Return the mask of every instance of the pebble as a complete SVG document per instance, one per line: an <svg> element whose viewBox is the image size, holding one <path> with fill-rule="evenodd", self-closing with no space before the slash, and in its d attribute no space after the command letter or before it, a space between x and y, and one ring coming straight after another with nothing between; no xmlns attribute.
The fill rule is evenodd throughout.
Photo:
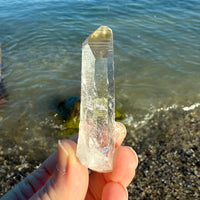
<svg viewBox="0 0 200 200"><path fill-rule="evenodd" d="M139 164L136 172L136 176L128 188L129 196L129 200L139 200L143 199L148 200L169 200L177 199L186 200L190 199L195 200L200 200L200 162L199 158L200 152L200 133L199 126L200 112L197 108L195 111L182 112L178 115L176 110L172 110L164 115L158 113L149 123L139 129L136 129L132 135L128 135L125 145L132 146L138 154ZM131 142L131 137L135 137L140 136L137 143Z"/></svg>

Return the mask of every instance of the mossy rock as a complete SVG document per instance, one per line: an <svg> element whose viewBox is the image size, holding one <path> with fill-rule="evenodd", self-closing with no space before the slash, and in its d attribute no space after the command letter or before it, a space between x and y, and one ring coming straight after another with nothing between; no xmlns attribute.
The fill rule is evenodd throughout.
<svg viewBox="0 0 200 200"><path fill-rule="evenodd" d="M62 112L63 116L66 117L66 122L64 126L67 128L63 131L68 135L69 134L73 134L78 132L79 131L80 113L80 98L76 96L75 97L71 97L64 102L64 104L59 104L62 108L63 111ZM124 119L125 118L125 114L121 112L117 109L115 109L115 121L120 121ZM64 110L63 108L64 105Z"/></svg>

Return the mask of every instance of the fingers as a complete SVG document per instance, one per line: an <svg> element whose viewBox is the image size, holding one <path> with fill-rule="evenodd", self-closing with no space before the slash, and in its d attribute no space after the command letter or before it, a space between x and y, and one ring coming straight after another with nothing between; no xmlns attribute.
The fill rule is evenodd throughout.
<svg viewBox="0 0 200 200"><path fill-rule="evenodd" d="M92 172L90 175L89 185L89 189L86 200L95 199L99 199L101 198L103 189L107 182L113 181L123 183L124 187L125 187L130 183L133 178L135 174L135 170L138 162L136 153L130 148L128 147L117 147L116 150L114 158L114 162L113 171L110 173L103 174L95 172ZM122 123L116 122L115 128L115 132L117 139L115 145L116 147L121 145L126 135L126 129L124 125Z"/></svg>
<svg viewBox="0 0 200 200"><path fill-rule="evenodd" d="M86 198L87 200L94 199L101 199L102 193L103 188L107 182L106 181L102 173L92 172L90 175L88 191ZM93 198L89 197L92 196Z"/></svg>
<svg viewBox="0 0 200 200"><path fill-rule="evenodd" d="M105 200L126 200L128 199L128 195L126 190L123 186L118 183L111 182L109 183L108 183L104 186L102 194L102 198L100 199Z"/></svg>
<svg viewBox="0 0 200 200"><path fill-rule="evenodd" d="M79 159L76 156L76 148L77 144L72 141L68 140L65 140L60 143L58 150L58 168L63 171L65 171L65 172L64 176L59 170L56 171L55 176L56 187L60 190L59 193L60 194L64 193L61 195L62 199L65 199L64 196L66 196L66 199L81 199L84 197L87 191L89 178L88 171L88 169L80 163ZM67 159L67 166L65 163L66 157Z"/></svg>
<svg viewBox="0 0 200 200"><path fill-rule="evenodd" d="M46 160L44 162L39 168L32 173L27 176L24 180L19 183L2 198L3 199L15 199L16 197L19 199L29 199L35 192L41 188L52 175L57 161L57 152L55 152ZM13 196L14 194L14 198Z"/></svg>
<svg viewBox="0 0 200 200"><path fill-rule="evenodd" d="M120 146L126 136L126 130L125 126L121 123L120 122L116 122L115 129L115 134L117 135L117 139L115 145L116 148L114 157L113 166L113 171L109 173L104 174L106 181L110 181L119 182L126 187L128 186L135 175L135 168L136 170L138 164L138 160L137 155L133 149L129 147L124 147Z"/></svg>
<svg viewBox="0 0 200 200"><path fill-rule="evenodd" d="M33 196L32 196L31 200L36 199L44 200L49 198L49 199L53 200L70 199L78 200L80 199L84 199L88 186L88 172L87 168L82 165L79 161L76 156L76 144L72 141L68 140L64 140L64 141L59 142L58 151L57 166L57 170L55 170L53 175L41 189Z"/></svg>
<svg viewBox="0 0 200 200"><path fill-rule="evenodd" d="M130 183L135 175L135 171L138 164L138 160L137 156L135 152L132 148L125 146L119 146L116 150L115 152L113 164L113 171L108 173L105 173L104 176L106 181L109 182L116 182L120 183L125 187L127 187Z"/></svg>
<svg viewBox="0 0 200 200"><path fill-rule="evenodd" d="M89 187L89 188L86 200L95 199L102 199L100 198L103 194L104 188L107 184L107 183L112 182L120 183L124 188L128 186L132 180L135 175L135 170L138 164L138 161L136 153L132 150L132 148L124 146L121 146L116 149L114 157L113 170L112 172L108 173L100 174L102 173L93 172L90 174Z"/></svg>
<svg viewBox="0 0 200 200"><path fill-rule="evenodd" d="M31 185L33 192L34 193L40 189L52 175L54 171L57 161L57 152L55 152L46 160L43 163L38 169L26 177L23 182L26 184L24 185ZM31 197L33 195L32 193ZM25 189L24 191L26 191ZM30 192L29 193L30 195Z"/></svg>

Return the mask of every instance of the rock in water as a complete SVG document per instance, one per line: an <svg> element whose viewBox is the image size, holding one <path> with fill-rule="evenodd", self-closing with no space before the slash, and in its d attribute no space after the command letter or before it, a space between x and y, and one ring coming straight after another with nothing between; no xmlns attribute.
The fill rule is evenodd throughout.
<svg viewBox="0 0 200 200"><path fill-rule="evenodd" d="M115 107L114 74L113 47L113 37L112 30L106 26L101 26L88 37L82 44L82 70L81 93L81 108L80 113L79 136L77 150L77 155L83 165L95 171L102 172L107 172L112 170L113 164L113 158L115 146L114 125L115 127Z"/></svg>

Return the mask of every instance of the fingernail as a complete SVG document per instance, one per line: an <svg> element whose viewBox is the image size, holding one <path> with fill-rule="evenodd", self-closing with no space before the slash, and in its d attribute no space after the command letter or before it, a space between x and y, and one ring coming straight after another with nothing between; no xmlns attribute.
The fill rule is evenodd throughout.
<svg viewBox="0 0 200 200"><path fill-rule="evenodd" d="M115 133L116 135L120 135L125 137L126 135L126 129L125 125L119 122L115 122Z"/></svg>
<svg viewBox="0 0 200 200"><path fill-rule="evenodd" d="M61 140L59 140L58 143L58 163L56 167L57 171L58 171L62 174L64 175L66 172L67 165L68 161L68 157L69 155L67 151L64 147Z"/></svg>
<svg viewBox="0 0 200 200"><path fill-rule="evenodd" d="M126 136L126 127L124 126L125 125L119 122L115 122L115 133L114 131L115 135L115 142L116 140L115 144L115 148L117 148L120 144L121 146L121 144Z"/></svg>

